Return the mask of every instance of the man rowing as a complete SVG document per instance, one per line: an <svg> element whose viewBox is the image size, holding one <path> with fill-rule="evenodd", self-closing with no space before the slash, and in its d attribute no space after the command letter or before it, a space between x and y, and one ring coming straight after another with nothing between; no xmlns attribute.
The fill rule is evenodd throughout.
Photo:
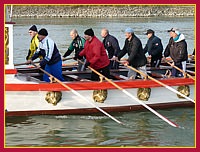
<svg viewBox="0 0 200 152"><path fill-rule="evenodd" d="M101 35L103 39L104 37L103 42L104 46L108 53L108 55L110 62L110 69L118 69L119 67L119 63L115 61L115 57L117 57L117 56L120 51L120 49L118 41L114 36L110 35L108 29L104 28L101 31Z"/></svg>
<svg viewBox="0 0 200 152"><path fill-rule="evenodd" d="M118 59L120 60L127 52L128 54L128 58L125 62L124 64L127 65L129 65L133 67L146 74L146 66L147 60L145 54L143 50L141 41L140 40L134 33L133 29L131 28L127 28L125 31L125 37L126 37L124 46L122 50L118 55ZM128 74L128 78L131 79L135 79L137 73L134 71L130 69L129 68ZM141 77L143 78L142 74Z"/></svg>
<svg viewBox="0 0 200 152"><path fill-rule="evenodd" d="M179 32L180 31L176 28L171 28L171 29L167 31L170 33L170 37L169 42L165 49L164 53L164 57L168 57L169 56L171 57L173 61L173 65L181 69L185 72L186 70L186 62L188 59L188 57L187 44L185 40L185 36ZM172 76L177 77L183 77L183 73L176 69L177 68L172 67Z"/></svg>
<svg viewBox="0 0 200 152"><path fill-rule="evenodd" d="M146 45L144 49L145 54L146 53L148 52L149 56L151 59L151 67L159 67L161 63L163 49L163 45L162 44L161 39L156 36L155 37L155 33L152 29L148 29L146 33L148 40Z"/></svg>
<svg viewBox="0 0 200 152"><path fill-rule="evenodd" d="M36 25L32 25L29 29L29 34L31 37L31 41L30 46L27 57L26 56L26 60L30 60L33 56L37 49L39 45L38 33ZM40 59L42 59L42 56L40 56Z"/></svg>
<svg viewBox="0 0 200 152"><path fill-rule="evenodd" d="M70 35L72 39L72 41L68 49L63 56L64 58L68 56L74 51L75 51L75 54L74 59L76 60L78 56L79 53L84 49L85 39L83 37L79 36L79 35L76 29L72 29L74 30L71 30ZM80 63L78 63L78 69L76 70L81 71L85 70L84 69L84 65ZM85 62L85 59L82 59L82 62Z"/></svg>
<svg viewBox="0 0 200 152"><path fill-rule="evenodd" d="M94 32L92 28L88 29L84 32L86 41L84 49L80 52L79 56L83 57L84 56L85 56L87 61L85 65L85 67L91 66L89 67L91 67L102 74L103 75L108 78L110 77L110 73L109 66L110 62L107 55L106 51L103 44L94 34ZM100 80L99 79L99 77L96 73L92 72L91 76L91 80L96 81Z"/></svg>
<svg viewBox="0 0 200 152"><path fill-rule="evenodd" d="M45 66L45 71L46 71L51 74L55 77L61 81L63 81L64 80L62 76L62 63L61 56L54 41L50 38L48 37L48 33L46 29L42 28L38 33L38 37L40 44L39 42L39 46L37 50L31 59L27 61L27 64L31 64L30 63L41 55L43 56L43 58L40 63L39 67L41 67ZM43 76L43 80L47 82L50 82L48 75L44 74Z"/></svg>

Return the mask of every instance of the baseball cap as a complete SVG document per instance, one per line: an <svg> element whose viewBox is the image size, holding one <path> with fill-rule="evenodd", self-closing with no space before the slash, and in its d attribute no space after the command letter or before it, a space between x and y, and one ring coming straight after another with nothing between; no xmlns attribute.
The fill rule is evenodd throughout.
<svg viewBox="0 0 200 152"><path fill-rule="evenodd" d="M145 34L147 35L151 33L154 34L155 33L152 29L148 29L146 33Z"/></svg>
<svg viewBox="0 0 200 152"><path fill-rule="evenodd" d="M168 32L173 32L177 34L178 36L180 34L179 30L176 28L170 28L172 29L168 30Z"/></svg>

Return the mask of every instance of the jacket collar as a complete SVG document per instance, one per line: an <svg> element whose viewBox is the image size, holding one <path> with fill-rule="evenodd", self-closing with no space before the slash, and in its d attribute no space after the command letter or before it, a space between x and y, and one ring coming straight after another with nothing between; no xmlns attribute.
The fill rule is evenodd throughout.
<svg viewBox="0 0 200 152"><path fill-rule="evenodd" d="M45 43L45 42L48 38L48 36L46 36L41 42L41 43Z"/></svg>
<svg viewBox="0 0 200 152"><path fill-rule="evenodd" d="M95 36L93 36L90 42L88 39L89 44L90 43L97 37Z"/></svg>
<svg viewBox="0 0 200 152"><path fill-rule="evenodd" d="M79 37L81 36L77 35L74 40L77 40L81 38Z"/></svg>
<svg viewBox="0 0 200 152"><path fill-rule="evenodd" d="M150 40L152 40L155 36L156 35L152 35L149 39Z"/></svg>

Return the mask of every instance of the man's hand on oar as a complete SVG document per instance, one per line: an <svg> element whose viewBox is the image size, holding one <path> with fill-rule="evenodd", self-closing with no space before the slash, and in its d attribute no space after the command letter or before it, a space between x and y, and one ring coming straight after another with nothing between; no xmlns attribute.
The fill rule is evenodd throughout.
<svg viewBox="0 0 200 152"><path fill-rule="evenodd" d="M173 63L167 62L166 63L168 64L182 73L183 73L184 76L187 76L195 81L195 78L186 72L185 72L181 69L174 65L174 61Z"/></svg>
<svg viewBox="0 0 200 152"><path fill-rule="evenodd" d="M123 63L123 64L127 66L128 64L129 66L129 62L126 60L121 62Z"/></svg>
<svg viewBox="0 0 200 152"><path fill-rule="evenodd" d="M38 69L41 67L39 63L38 65L38 62L34 62L31 60L27 60L26 64L29 65L29 64L33 65L34 63L34 66Z"/></svg>
<svg viewBox="0 0 200 152"><path fill-rule="evenodd" d="M32 64L34 62L31 60L27 60L26 63L26 65Z"/></svg>
<svg viewBox="0 0 200 152"><path fill-rule="evenodd" d="M163 62L168 64L172 67L176 69L182 73L184 73L182 74L186 77L187 76L195 81L195 78L186 72L179 68L180 67L175 66L174 62L170 63L169 60L167 60L164 56L163 58Z"/></svg>

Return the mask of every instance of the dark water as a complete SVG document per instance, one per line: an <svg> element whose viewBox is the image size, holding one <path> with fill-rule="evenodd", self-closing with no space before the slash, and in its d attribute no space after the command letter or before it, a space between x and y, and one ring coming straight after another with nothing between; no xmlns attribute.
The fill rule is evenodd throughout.
<svg viewBox="0 0 200 152"><path fill-rule="evenodd" d="M112 114L112 115L127 125L123 126L118 124L106 116L76 116L72 115L58 116L41 116L19 117L6 118L5 131L5 145L8 146L86 146L143 146L165 146L169 147L178 146L195 146L195 129L194 125L195 119L195 115L194 108L171 108L173 109L158 110L158 112L173 121L179 124L182 128L176 128L172 127L147 110L134 112ZM71 41L69 34L71 29L76 28L82 36L85 29L92 27L97 35L100 39L100 32L103 27L107 27L112 35L115 35L118 39L121 47L123 47L124 41L124 29L128 27L132 27L137 35L145 46L147 39L144 33L147 29L151 28L156 31L156 35L161 38L164 46L164 48L167 44L169 37L167 30L173 27L178 27L185 36L188 43L188 50L191 55L195 44L194 39L194 18L155 18L116 18L94 19L84 19L70 18L58 19L54 18L40 19L32 19L28 18L24 19L13 19L17 23L14 27L14 63L19 63L24 62L29 46L30 38L28 32L29 27L33 24L35 24L40 28L45 27L49 31L49 35L57 44L62 54L66 51Z"/></svg>

